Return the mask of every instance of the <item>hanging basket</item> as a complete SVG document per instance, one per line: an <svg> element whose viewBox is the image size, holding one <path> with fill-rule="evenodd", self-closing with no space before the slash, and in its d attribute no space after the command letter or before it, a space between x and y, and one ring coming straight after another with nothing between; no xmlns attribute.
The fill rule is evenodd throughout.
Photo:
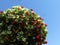
<svg viewBox="0 0 60 45"><path fill-rule="evenodd" d="M35 13L32 9L28 10L30 9L25 8L22 6L13 6L12 9L8 9L4 11L0 11L0 44L3 45L39 45L46 44L47 43L46 38L47 32L46 28L47 24L44 23L42 18Z"/></svg>

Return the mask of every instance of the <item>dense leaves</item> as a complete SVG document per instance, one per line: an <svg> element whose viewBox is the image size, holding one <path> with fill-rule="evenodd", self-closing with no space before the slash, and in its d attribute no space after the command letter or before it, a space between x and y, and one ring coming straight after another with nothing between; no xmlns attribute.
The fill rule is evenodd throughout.
<svg viewBox="0 0 60 45"><path fill-rule="evenodd" d="M0 43L10 43L8 44L13 43L17 43L13 45L18 45L16 44L20 45L18 44L23 45L42 45L44 43L45 44L48 42L44 39L46 39L47 32L46 28L47 24L44 23L42 18L40 17L35 13L34 13L33 9L30 10L25 8L22 6L16 6L12 7L12 9L8 9L5 11L0 11Z"/></svg>

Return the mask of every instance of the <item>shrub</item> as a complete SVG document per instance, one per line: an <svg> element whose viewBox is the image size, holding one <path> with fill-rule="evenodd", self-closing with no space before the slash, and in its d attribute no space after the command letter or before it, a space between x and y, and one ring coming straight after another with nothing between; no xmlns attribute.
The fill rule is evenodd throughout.
<svg viewBox="0 0 60 45"><path fill-rule="evenodd" d="M30 9L25 8L22 6L13 6L12 9L8 9L4 11L0 11L0 43L4 43L8 45L12 43L16 43L13 45L42 45L43 43L46 44L47 43L46 40L47 31L46 28L47 24L44 23L42 18L35 13L32 9L28 10Z"/></svg>

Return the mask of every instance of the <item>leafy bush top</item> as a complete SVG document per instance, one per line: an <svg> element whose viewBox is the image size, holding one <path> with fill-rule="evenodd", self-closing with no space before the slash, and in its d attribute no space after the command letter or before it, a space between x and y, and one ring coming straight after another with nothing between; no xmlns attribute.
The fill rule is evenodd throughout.
<svg viewBox="0 0 60 45"><path fill-rule="evenodd" d="M33 45L31 44L36 45L32 43L36 43L37 45L41 45L43 42L44 44L47 43L45 39L46 39L47 32L46 27L47 25L44 23L42 18L40 17L35 13L34 12L32 9L30 10L26 8L25 8L22 6L13 6L12 9L8 9L5 11L0 11L0 43L4 43L13 42L19 42L19 41L25 44L26 45L30 45L28 44Z"/></svg>

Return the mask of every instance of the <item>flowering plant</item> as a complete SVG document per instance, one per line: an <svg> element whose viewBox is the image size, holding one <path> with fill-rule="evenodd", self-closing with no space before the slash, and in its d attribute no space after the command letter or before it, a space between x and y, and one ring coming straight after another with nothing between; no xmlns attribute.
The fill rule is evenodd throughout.
<svg viewBox="0 0 60 45"><path fill-rule="evenodd" d="M46 38L47 32L46 28L47 24L44 23L42 18L37 15L32 9L30 10L26 8L25 8L22 6L13 6L12 9L8 9L5 11L0 11L0 43L17 43L13 45L20 45L18 44L23 45L39 45L46 44L47 43Z"/></svg>

